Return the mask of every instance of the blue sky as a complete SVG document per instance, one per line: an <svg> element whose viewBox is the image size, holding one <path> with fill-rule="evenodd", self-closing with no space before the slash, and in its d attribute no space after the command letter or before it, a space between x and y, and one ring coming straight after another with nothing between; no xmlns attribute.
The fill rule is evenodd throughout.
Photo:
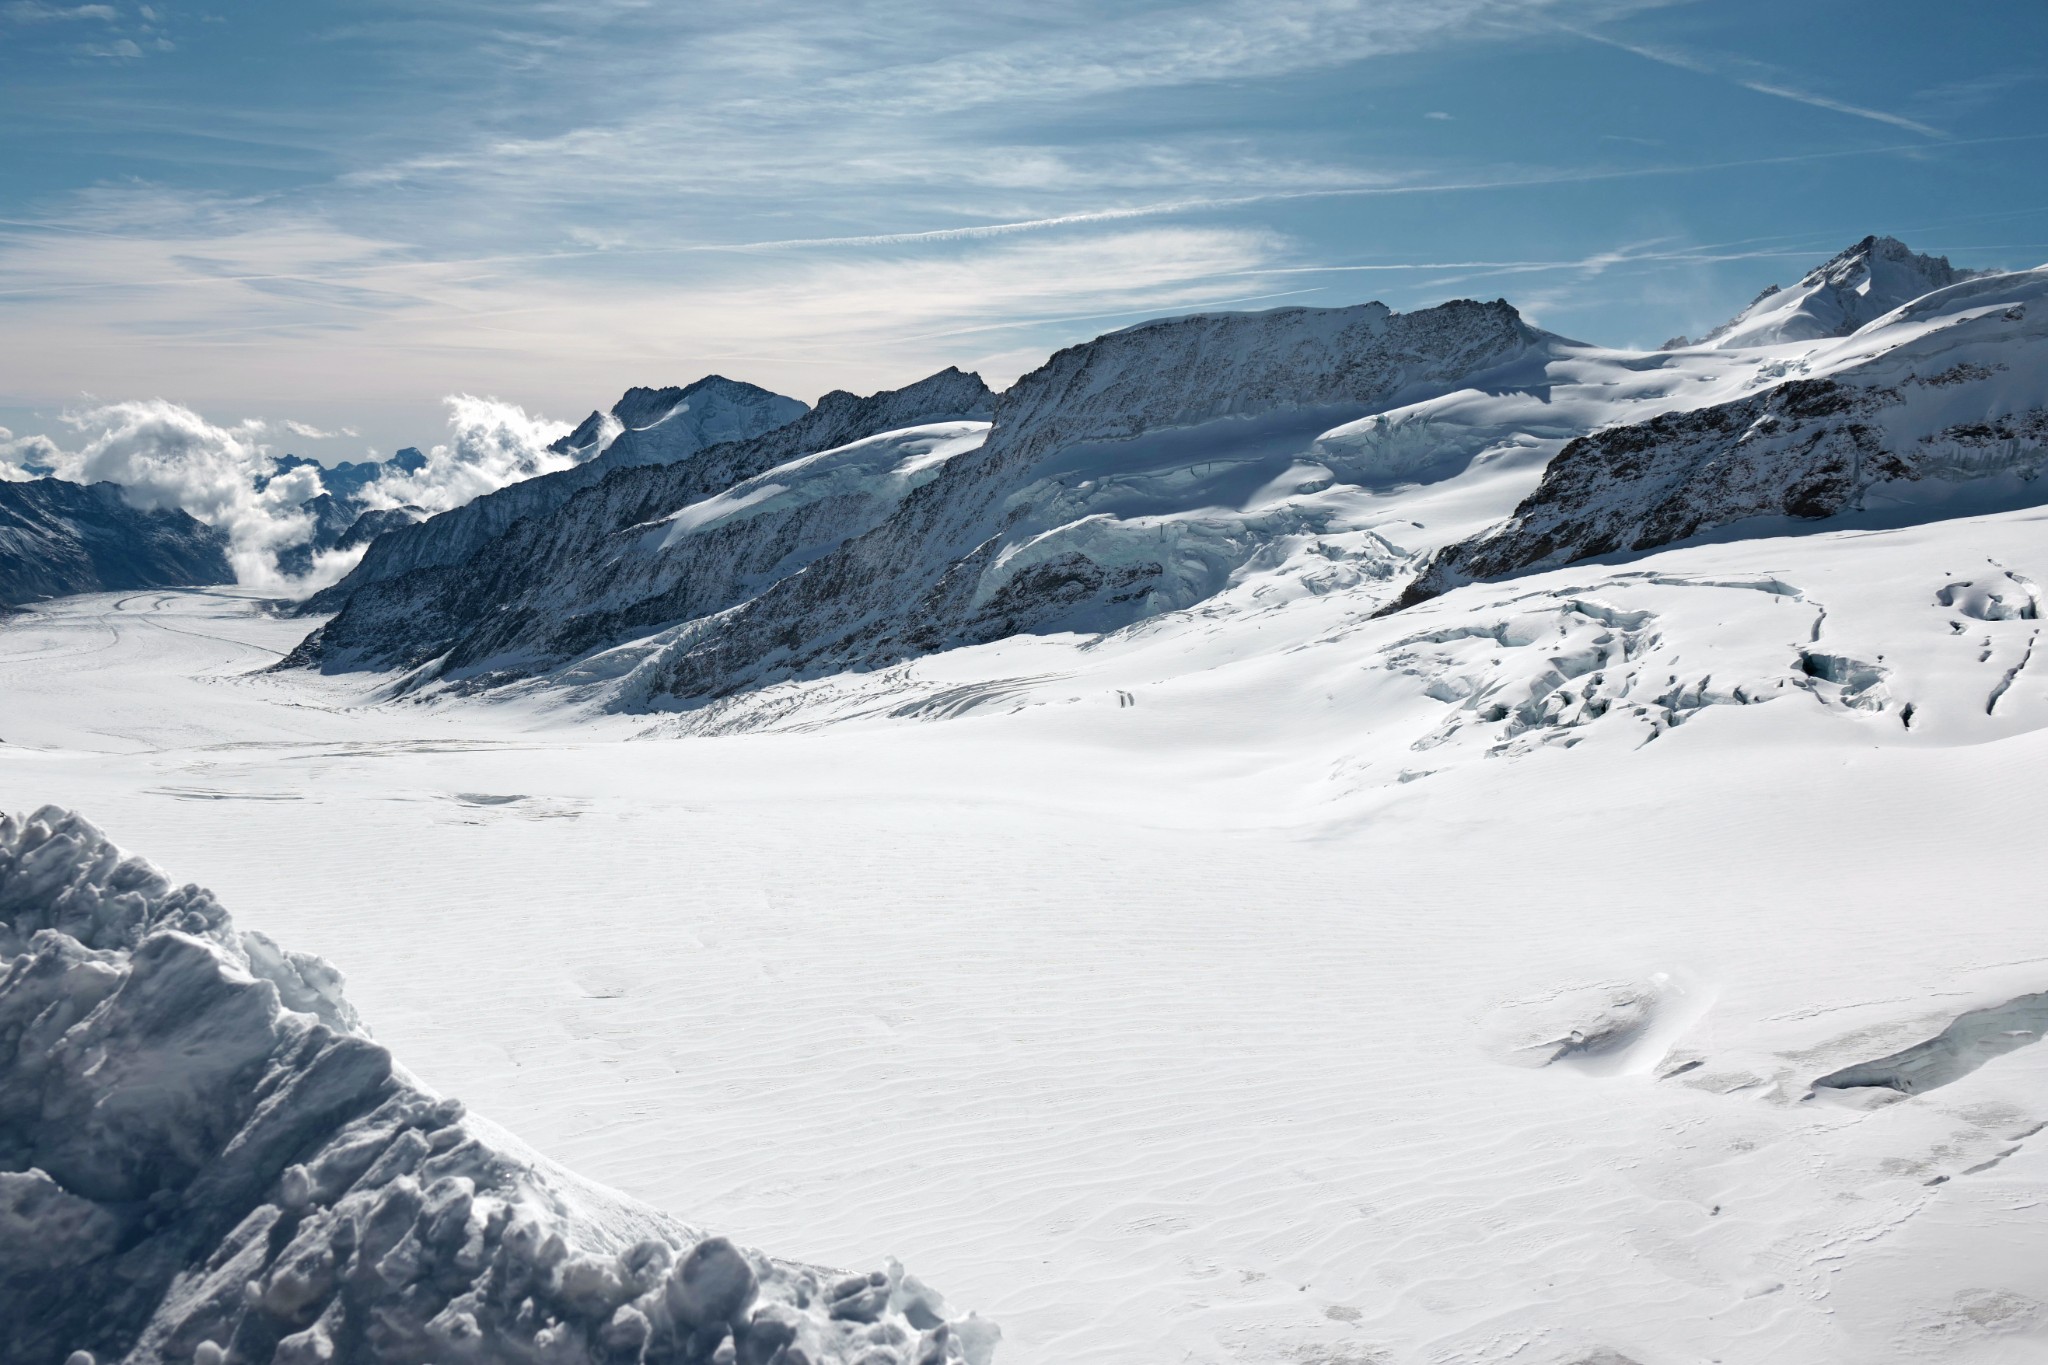
<svg viewBox="0 0 2048 1365"><path fill-rule="evenodd" d="M1840 0L1198 0L1186 4L772 0L716 5L592 1L150 5L0 0L0 424L23 434L93 403L164 396L226 423L252 417L340 434L284 441L329 461L438 437L445 393L479 392L571 421L631 384L681 383L712 370L803 396L900 384L952 362L1005 382L1054 348L1149 315L1203 307L1507 297L1543 326L1592 341L1641 346L1705 328L1867 232L1888 232L1972 266L2032 266L2048 258L2048 6L2029 0L1956 6Z"/></svg>

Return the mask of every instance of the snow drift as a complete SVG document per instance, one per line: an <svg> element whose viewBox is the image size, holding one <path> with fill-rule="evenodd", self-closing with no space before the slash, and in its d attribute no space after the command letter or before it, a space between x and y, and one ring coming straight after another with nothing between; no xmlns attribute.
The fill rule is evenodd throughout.
<svg viewBox="0 0 2048 1365"><path fill-rule="evenodd" d="M552 1365L722 1361L730 1365L988 1365L997 1332L978 1318L949 1319L938 1295L897 1266L849 1277L747 1251L563 1173L448 1099L429 1094L364 1032L327 963L236 929L212 895L122 853L82 817L48 806L23 819L0 816L0 1304L0 1357L15 1365L80 1362L324 1365L328 1362L548 1362Z"/></svg>

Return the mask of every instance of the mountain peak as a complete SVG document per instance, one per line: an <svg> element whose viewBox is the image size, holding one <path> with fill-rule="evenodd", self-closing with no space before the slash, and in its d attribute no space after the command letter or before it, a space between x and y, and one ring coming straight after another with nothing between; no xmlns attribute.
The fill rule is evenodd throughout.
<svg viewBox="0 0 2048 1365"><path fill-rule="evenodd" d="M1868 235L1807 273L1791 288L1767 287L1744 311L1697 342L1723 350L1847 336L1901 305L1979 273L1954 267L1945 256L1920 255L1895 237Z"/></svg>

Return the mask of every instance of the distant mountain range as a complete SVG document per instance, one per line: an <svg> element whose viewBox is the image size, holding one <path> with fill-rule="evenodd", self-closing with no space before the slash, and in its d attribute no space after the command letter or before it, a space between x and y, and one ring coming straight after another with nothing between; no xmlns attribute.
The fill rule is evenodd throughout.
<svg viewBox="0 0 2048 1365"><path fill-rule="evenodd" d="M0 481L0 608L22 605L39 599L91 592L233 583L225 536L178 509L138 509L124 500L120 486L110 483L83 485L52 478L16 482Z"/></svg>
<svg viewBox="0 0 2048 1365"><path fill-rule="evenodd" d="M1885 515L1898 520L2033 497L2047 427L2040 307L2048 272L1976 274L1872 236L1754 304L1705 339L1645 354L1588 346L1531 327L1509 304L1462 301L1403 315L1380 306L1196 315L1145 323L1060 352L999 396L955 371L864 400L835 394L805 418L627 469L607 455L377 538L355 572L304 605L333 615L287 660L287 666L402 671L404 687L493 688L532 680L597 689L610 707L682 706L787 679L882 667L938 650L1026 633L1099 633L1202 604L1235 585L1334 565L1384 612L1474 578L1494 578L1734 528ZM613 425L639 440L628 416L660 408L636 389L613 412ZM595 439L597 414L571 439Z"/></svg>
<svg viewBox="0 0 2048 1365"><path fill-rule="evenodd" d="M322 470L311 538L279 559L285 573L303 573L323 551L362 549L356 568L297 609L330 616L286 661L329 671L399 670L403 687L489 688L534 680L596 689L616 708L685 705L787 679L867 668L1020 633L1103 632L1201 604L1267 574L1295 580L1337 571L1385 613L1457 585L1686 540L1851 518L1906 520L2034 499L2048 433L2046 272L1973 273L1884 237L1866 237L1784 289L1774 287L1708 337L1643 354L1589 346L1533 328L1506 302L1459 301L1403 315L1379 305L1162 318L1061 351L999 396L957 369L869 397L829 393L815 407L716 375L679 388L632 388L552 447L577 462L429 518L406 506L370 510L361 495L379 477L421 468L421 453ZM0 486L0 497L39 508L0 560L0 601L116 587L225 580L218 539L187 518L135 514L111 491L51 490L45 482Z"/></svg>

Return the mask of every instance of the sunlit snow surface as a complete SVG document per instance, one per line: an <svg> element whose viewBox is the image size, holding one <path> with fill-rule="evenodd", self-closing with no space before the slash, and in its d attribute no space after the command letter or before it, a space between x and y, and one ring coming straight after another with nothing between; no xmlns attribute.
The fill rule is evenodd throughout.
<svg viewBox="0 0 2048 1365"><path fill-rule="evenodd" d="M1266 565L1208 604L1105 639L1031 636L663 717L602 716L563 695L372 705L366 680L255 672L306 629L229 594L81 598L0 623L0 806L72 805L173 874L210 884L245 926L337 963L365 1020L413 1071L576 1170L741 1240L830 1265L901 1257L952 1299L1003 1324L1003 1362L1741 1362L1756 1365L2038 1361L2047 1344L2048 1049L2013 1045L1937 1089L1811 1088L1816 1079L1909 1051L1967 1013L2048 988L2037 843L2048 809L2048 660L2035 652L2048 517L2018 512L1909 529L1729 543L1465 589L1385 619L1332 562Z"/></svg>

